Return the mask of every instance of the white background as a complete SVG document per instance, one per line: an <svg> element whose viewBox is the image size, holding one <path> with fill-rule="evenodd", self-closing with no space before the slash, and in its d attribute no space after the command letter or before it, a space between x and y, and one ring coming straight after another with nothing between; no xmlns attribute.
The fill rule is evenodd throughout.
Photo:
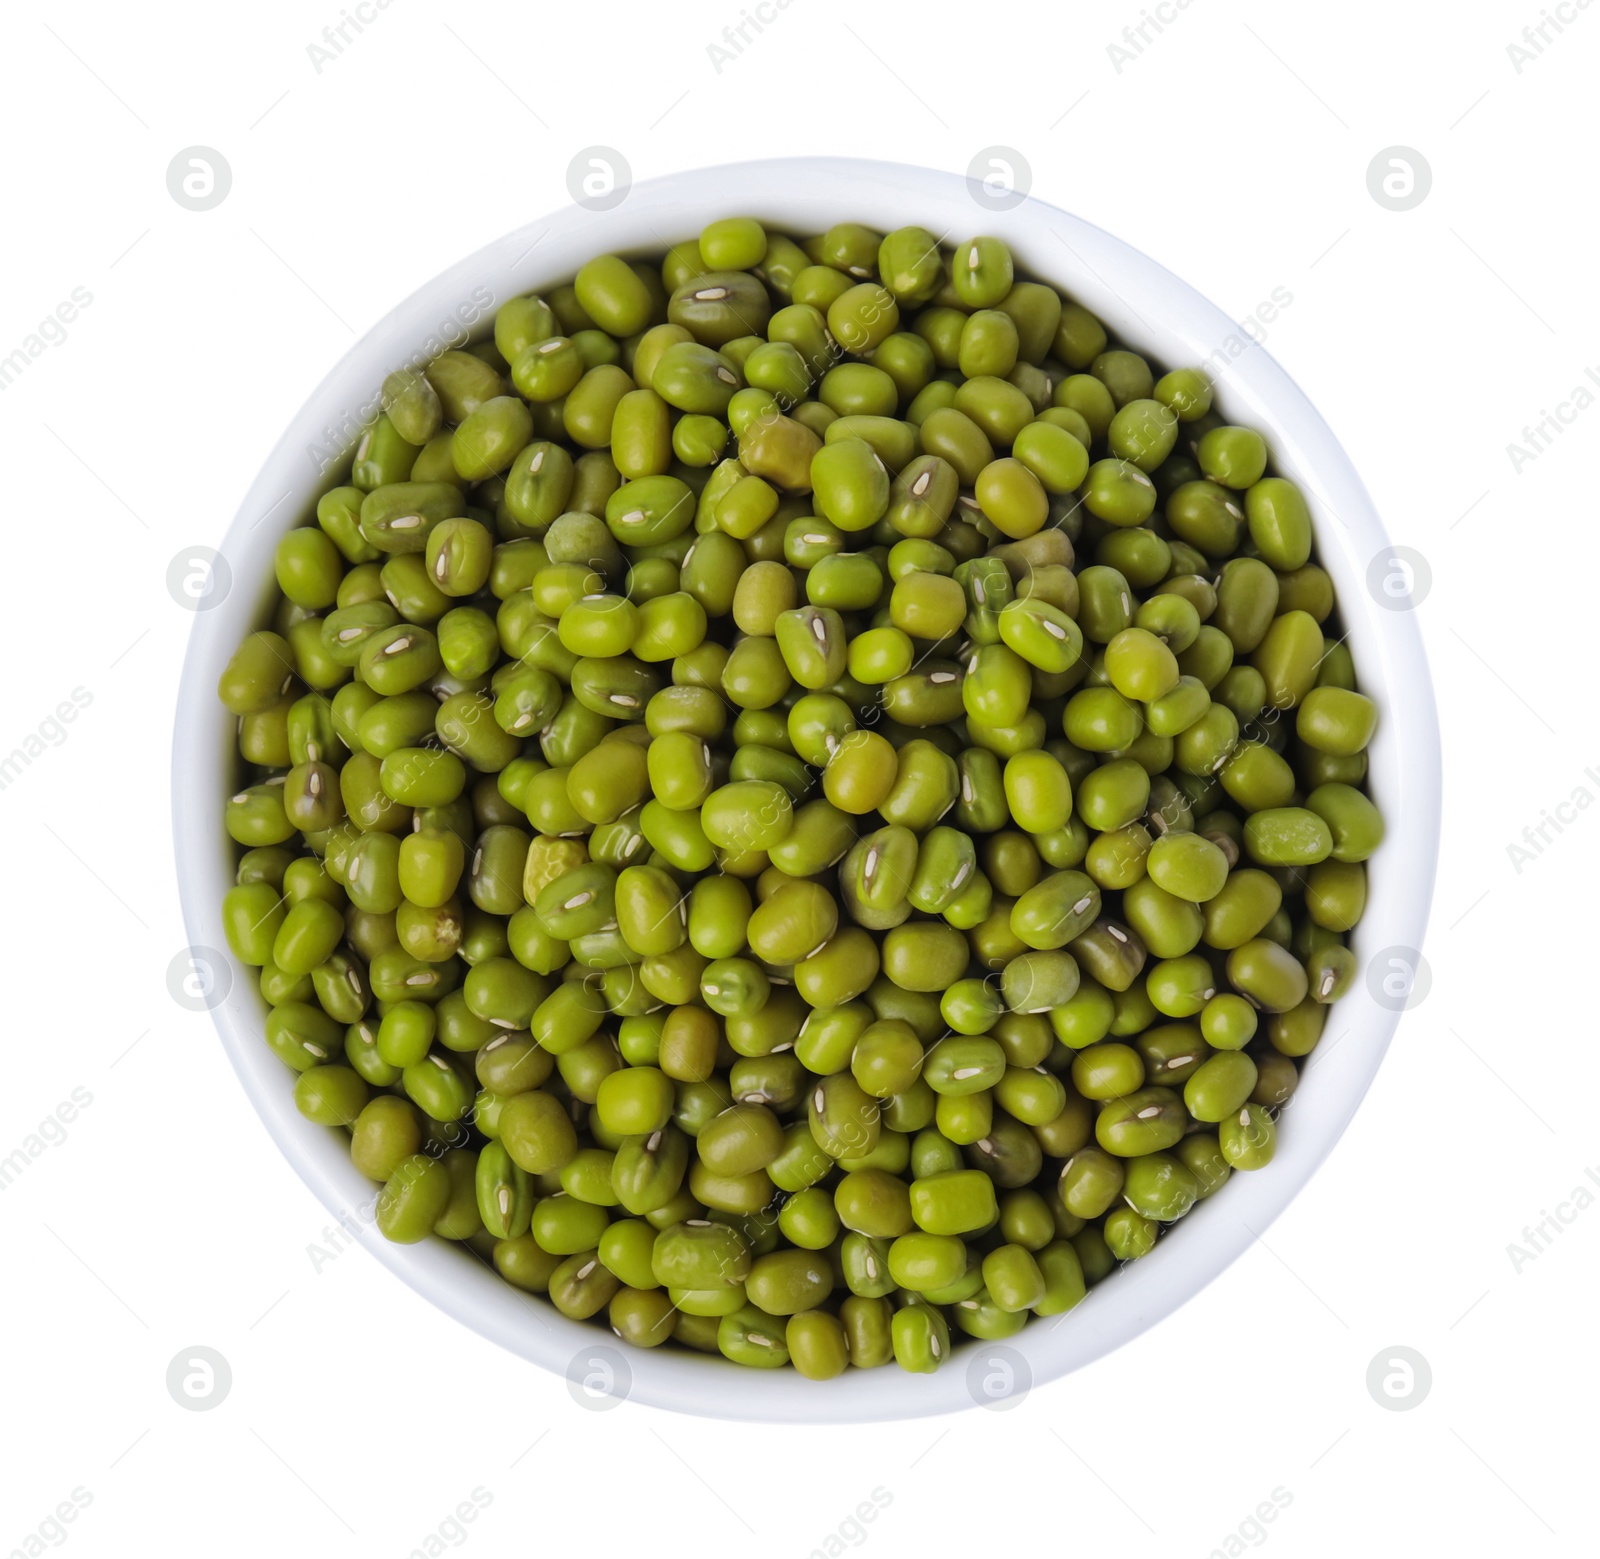
<svg viewBox="0 0 1600 1559"><path fill-rule="evenodd" d="M196 4L14 8L4 23L1 358L80 286L93 301L0 395L6 666L0 752L24 742L77 687L93 701L0 796L7 862L7 1011L0 1158L81 1088L93 1099L0 1195L6 1327L0 1374L0 1553L64 1543L75 1553L407 1554L418 1548L784 1555L862 1545L881 1555L996 1548L1164 1556L1266 1546L1277 1554L1579 1552L1588 1535L1600 1211L1566 1201L1600 1157L1594 1114L1593 891L1600 823L1585 810L1517 870L1507 846L1580 787L1595 795L1593 438L1600 412L1588 409L1519 473L1507 449L1599 367L1591 199L1600 12L1579 11L1517 68L1507 53L1540 5L1288 7L1196 0L1115 67L1106 47L1141 19L1137 3L889 8L796 0L719 73L707 53L740 4L550 6L396 0L318 72L307 52L341 6L293 1L243 10ZM584 1412L566 1386L467 1334L355 1250L314 1268L327 1216L269 1142L224 1061L208 1018L172 1001L165 973L184 944L171 869L167 756L173 693L191 617L168 597L165 571L180 549L217 541L280 426L355 336L446 263L566 200L569 160L597 142L622 150L636 178L747 154L852 153L964 170L981 147L1019 149L1039 194L1143 247L1242 321L1279 287L1293 295L1265 336L1347 445L1397 540L1425 555L1433 585L1419 608L1446 730L1445 843L1427 952L1433 976L1345 1140L1269 1236L1199 1298L1125 1350L1005 1411L860 1429L790 1431L702 1422L634 1406ZM232 1390L211 1412L184 1412L165 1387L169 1360L204 1345L229 1361ZM186 211L167 192L168 163L194 144L222 152L234 184L214 210ZM1412 210L1388 211L1368 193L1368 164L1396 144L1423 154L1433 186ZM1410 1411L1385 1410L1366 1387L1369 1363L1403 1345L1427 1360L1432 1388ZM1562 1207L1572 1222L1520 1270L1507 1246ZM76 1488L81 1509L69 1526L48 1520ZM849 1525L878 1489L877 1520Z"/></svg>

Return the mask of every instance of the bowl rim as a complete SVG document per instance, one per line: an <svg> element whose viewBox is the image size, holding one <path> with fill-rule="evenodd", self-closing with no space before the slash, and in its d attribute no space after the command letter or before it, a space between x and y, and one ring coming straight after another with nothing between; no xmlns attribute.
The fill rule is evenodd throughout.
<svg viewBox="0 0 1600 1559"><path fill-rule="evenodd" d="M376 1189L351 1166L342 1133L307 1122L293 1106L291 1077L261 1041L262 1004L250 973L221 948L220 907L234 861L216 801L230 786L234 723L215 698L216 679L240 637L261 620L273 590L271 559L279 535L303 519L372 409L382 375L453 334L475 334L505 298L563 282L592 253L661 251L720 215L753 214L781 232L818 231L836 221L862 220L882 232L907 223L1004 238L1025 273L1046 280L1096 313L1118 340L1168 365L1223 361L1217 405L1267 434L1276 469L1305 487L1316 522L1318 559L1333 578L1360 686L1380 704L1380 728L1370 750L1369 785L1391 828L1369 865L1369 908L1352 941L1361 968L1371 970L1378 952L1421 950L1437 863L1441 776L1437 713L1416 614L1380 600L1376 571L1393 550L1373 503L1333 432L1283 368L1233 320L1163 266L1101 229L1034 197L994 200L972 176L909 165L840 157L792 157L704 167L633 184L606 210L573 205L519 227L438 274L373 325L328 371L265 457L219 546L234 587L195 617L178 690L172 747L175 862L186 930L223 1048L271 1138L337 1223L392 1272L445 1313L516 1355L566 1377L575 1400L592 1408L632 1400L693 1415L758 1422L875 1422L1013 1405L1027 1392L1113 1352L1174 1311L1235 1261L1286 1207L1339 1140L1375 1075L1400 1016L1375 979L1361 979L1333 1011L1344 1020L1313 1054L1267 1173L1238 1176L1185 1219L1186 1230L1111 1276L1065 1317L1034 1321L1003 1345L964 1345L951 1365L928 1377L880 1368L814 1384L789 1371L758 1372L684 1351L634 1349L514 1288L463 1247L433 1238L409 1247L389 1243L371 1221Z"/></svg>

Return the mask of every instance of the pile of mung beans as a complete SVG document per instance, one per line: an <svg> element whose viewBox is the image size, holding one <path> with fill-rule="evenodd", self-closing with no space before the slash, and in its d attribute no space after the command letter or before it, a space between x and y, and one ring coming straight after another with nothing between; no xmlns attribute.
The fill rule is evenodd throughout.
<svg viewBox="0 0 1600 1559"><path fill-rule="evenodd" d="M223 910L228 946L260 975L267 1045L294 1071L298 1109L348 1136L388 1238L462 1240L508 1282L639 1347L674 1345L821 1379L888 1363L931 1372L963 1335L994 1341L1068 1309L1230 1178L1272 1160L1278 1114L1355 968L1344 938L1360 919L1382 819L1362 788L1377 709L1358 691L1300 488L1270 471L1264 438L1219 416L1202 372L1158 370L1049 285L1019 277L1006 244L980 236L950 251L917 226L881 234L852 221L800 242L733 217L649 260L599 255L568 284L504 303L490 337L390 375L347 475L276 549L277 609L227 665L219 696L237 718L241 781L224 814L242 854Z"/></svg>

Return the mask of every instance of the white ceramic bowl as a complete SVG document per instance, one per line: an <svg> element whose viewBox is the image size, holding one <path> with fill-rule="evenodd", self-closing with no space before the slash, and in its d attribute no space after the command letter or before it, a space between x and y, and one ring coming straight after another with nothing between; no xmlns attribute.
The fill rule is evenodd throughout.
<svg viewBox="0 0 1600 1559"><path fill-rule="evenodd" d="M233 852L221 822L221 802L232 786L234 723L215 698L218 676L236 644L268 611L275 545L285 529L307 517L326 479L319 465L330 438L350 444L381 380L455 319L488 314L503 300L565 281L596 252L656 253L722 215L747 214L796 235L854 218L882 231L914 222L957 240L979 231L1004 238L1024 271L1053 283L1096 313L1119 339L1166 366L1206 362L1236 334L1234 322L1172 274L1109 234L1035 199L1001 212L979 204L960 175L869 161L805 158L708 168L638 184L610 211L569 207L507 235L428 283L375 326L329 373L271 451L220 547L232 570L233 590L217 608L198 613L181 683L174 736L174 813L178 873L189 937L198 948L220 948L220 901L232 879ZM373 1255L443 1311L522 1358L573 1379L593 1377L654 1406L729 1419L804 1422L891 1420L958 1410L980 1399L978 1349L929 1377L889 1367L814 1384L788 1371L762 1373L687 1352L633 1350L515 1290L463 1249L436 1239L408 1247L387 1243L370 1222L375 1188L351 1167L344 1134L306 1122L292 1104L292 1077L262 1041L263 1009L251 971L231 966L231 990L213 1009L224 1048L276 1143L334 1217L350 1226ZM1381 605L1368 584L1369 566L1390 547L1374 507L1336 438L1296 385L1262 348L1249 346L1218 383L1217 405L1232 419L1265 431L1277 470L1303 483L1312 497L1320 559L1334 579L1361 687L1379 703L1382 719L1370 755L1370 788L1390 824L1390 837L1371 862L1370 906L1353 942L1364 971L1380 950L1420 948L1436 869L1440 774L1435 704L1414 614ZM1399 1018L1359 978L1329 1030L1344 1037L1318 1051L1282 1124L1277 1159L1263 1172L1236 1175L1145 1258L1114 1274L1062 1319L1031 1324L1006 1345L1018 1383L1044 1384L1112 1351L1173 1311L1224 1270L1287 1205L1339 1138L1371 1082Z"/></svg>

